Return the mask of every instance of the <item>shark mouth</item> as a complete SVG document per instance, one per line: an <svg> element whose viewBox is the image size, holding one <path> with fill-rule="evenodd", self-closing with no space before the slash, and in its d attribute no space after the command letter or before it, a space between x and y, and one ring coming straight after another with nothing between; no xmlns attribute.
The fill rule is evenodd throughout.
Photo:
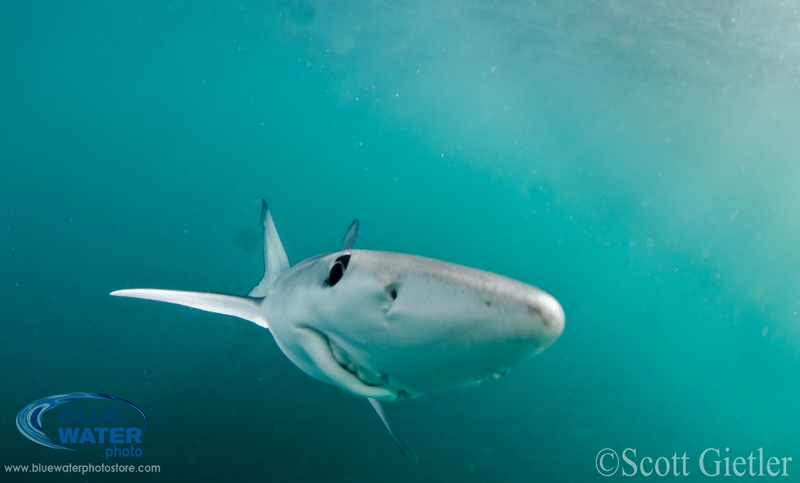
<svg viewBox="0 0 800 483"><path fill-rule="evenodd" d="M370 386L386 386L388 382L388 376L385 374L377 374L364 368L353 361L347 353L332 340L327 338L330 350L334 358L341 367L357 377L363 383Z"/></svg>
<svg viewBox="0 0 800 483"><path fill-rule="evenodd" d="M377 374L356 363L344 350L321 331L307 326L300 326L302 345L306 353L313 361L317 369L327 377L323 380L338 386L347 391L363 397L392 401L404 396L406 394L388 385L388 376L384 374Z"/></svg>
<svg viewBox="0 0 800 483"><path fill-rule="evenodd" d="M327 338L332 355L339 365L341 367L357 377L364 385L386 388L396 392L398 398L409 398L408 394L404 390L400 389L390 388L389 383L389 376L385 373L376 373L365 368L355 363L345 351L329 338Z"/></svg>

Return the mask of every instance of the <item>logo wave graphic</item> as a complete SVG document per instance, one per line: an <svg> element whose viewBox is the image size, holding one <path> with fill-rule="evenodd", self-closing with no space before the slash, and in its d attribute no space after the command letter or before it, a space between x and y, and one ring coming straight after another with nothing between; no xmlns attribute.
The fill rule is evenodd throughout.
<svg viewBox="0 0 800 483"><path fill-rule="evenodd" d="M111 395L99 393L85 392L71 392L42 398L27 405L19 412L16 418L16 424L19 431L28 439L49 448L72 451L76 450L54 444L44 433L42 427L42 420L48 412L62 404L80 400L106 400L121 403L134 409L142 416L146 429L148 422L147 416L140 408L130 401Z"/></svg>

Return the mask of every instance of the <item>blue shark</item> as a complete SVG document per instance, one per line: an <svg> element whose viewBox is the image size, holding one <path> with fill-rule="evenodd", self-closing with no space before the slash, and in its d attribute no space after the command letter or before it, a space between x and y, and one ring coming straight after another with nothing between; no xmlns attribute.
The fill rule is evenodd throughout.
<svg viewBox="0 0 800 483"><path fill-rule="evenodd" d="M475 384L504 375L508 368L546 349L562 334L565 322L564 310L554 297L535 287L497 274L424 257L400 253L354 249L359 229L358 219L351 224L338 251L316 255L291 267L266 202L262 200L261 224L263 237L264 275L247 296L146 288L113 291L110 295L160 301L240 318L270 330L283 353L306 374L362 398L368 399L401 449L415 461L417 455L389 421L380 402L416 397L423 394Z"/></svg>

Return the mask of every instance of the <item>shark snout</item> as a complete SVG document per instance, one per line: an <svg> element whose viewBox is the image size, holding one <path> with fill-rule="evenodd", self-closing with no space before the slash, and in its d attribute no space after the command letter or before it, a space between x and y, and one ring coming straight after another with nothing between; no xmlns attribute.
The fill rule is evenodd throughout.
<svg viewBox="0 0 800 483"><path fill-rule="evenodd" d="M565 315L562 307L558 301L552 296L544 292L538 291L534 296L529 298L526 302L529 312L538 315L549 334L555 339L561 335L563 331L565 323Z"/></svg>

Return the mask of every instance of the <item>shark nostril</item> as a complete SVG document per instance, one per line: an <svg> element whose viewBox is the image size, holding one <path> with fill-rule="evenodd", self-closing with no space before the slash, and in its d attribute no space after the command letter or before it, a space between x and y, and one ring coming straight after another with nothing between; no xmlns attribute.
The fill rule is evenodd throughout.
<svg viewBox="0 0 800 483"><path fill-rule="evenodd" d="M398 293L396 286L392 285L391 285L387 287L387 292L391 298L392 300L396 300Z"/></svg>
<svg viewBox="0 0 800 483"><path fill-rule="evenodd" d="M545 297L541 297L536 306L536 311L543 324L544 327L548 330L557 338L563 331L565 318L563 309L559 303L552 296L547 296ZM531 306L529 304L529 311Z"/></svg>
<svg viewBox="0 0 800 483"><path fill-rule="evenodd" d="M528 313L536 315L542 322L547 329L554 329L554 324L550 317L548 316L547 312L540 307L536 305L532 304L526 304L527 306Z"/></svg>

